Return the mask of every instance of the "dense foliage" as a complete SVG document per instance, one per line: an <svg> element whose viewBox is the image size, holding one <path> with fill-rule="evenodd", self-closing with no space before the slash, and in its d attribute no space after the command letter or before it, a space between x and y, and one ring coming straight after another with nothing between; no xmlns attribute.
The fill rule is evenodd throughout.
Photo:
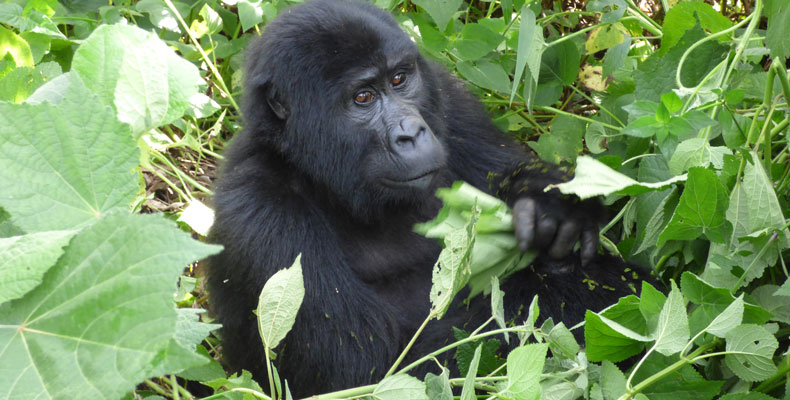
<svg viewBox="0 0 790 400"><path fill-rule="evenodd" d="M464 378L450 378L447 373L414 378L404 374L415 365L395 365L380 384L324 395L319 398L451 399L457 386L462 398L549 399L790 399L790 282L784 257L790 248L790 162L789 109L790 5L784 0L591 0L587 1L509 0L375 0L391 11L425 53L462 77L483 100L498 125L545 160L576 167L576 178L557 187L581 198L602 195L614 216L602 231L602 248L651 269L664 287L643 286L602 313L588 312L582 327L567 327L547 319L538 326L540 298L515 321L503 321L501 310L508 297L498 289L499 262L513 256L513 242L506 239L508 211L494 200L458 186L443 194L449 217L427 227L446 244L434 277L431 318L440 318L454 293L466 283L492 296L491 326L471 332L455 331L458 341L416 362L433 362L435 353L455 348ZM244 48L290 1L191 0L9 0L0 5L0 398L288 398L289 382L262 389L245 373L228 377L216 360L222 354L210 332L217 328L201 310L207 304L199 264L184 267L220 250L200 241L213 219L207 200L220 150L242 122L238 110ZM302 299L299 260L266 283L257 312L263 342L271 350L285 336ZM502 332L524 344L502 358L496 352ZM575 341L570 329L584 329L585 347Z"/></svg>

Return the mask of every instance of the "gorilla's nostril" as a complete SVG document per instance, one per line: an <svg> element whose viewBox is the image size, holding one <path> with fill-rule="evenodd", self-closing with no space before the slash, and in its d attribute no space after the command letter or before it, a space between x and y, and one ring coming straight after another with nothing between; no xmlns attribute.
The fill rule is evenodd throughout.
<svg viewBox="0 0 790 400"><path fill-rule="evenodd" d="M412 136L402 135L397 138L396 139L395 144L398 146L405 146L409 144L413 144L414 143L414 139Z"/></svg>

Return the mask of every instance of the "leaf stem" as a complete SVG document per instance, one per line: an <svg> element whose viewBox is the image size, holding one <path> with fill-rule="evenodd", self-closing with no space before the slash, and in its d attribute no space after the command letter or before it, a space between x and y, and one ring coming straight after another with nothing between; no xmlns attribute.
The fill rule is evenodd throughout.
<svg viewBox="0 0 790 400"><path fill-rule="evenodd" d="M234 109L238 112L240 111L239 107L233 98L215 64L211 61L199 42L194 33L186 23L174 5L171 0L163 0L172 13L174 14L181 25L198 51L213 75L220 90L224 92Z"/></svg>
<svg viewBox="0 0 790 400"><path fill-rule="evenodd" d="M621 396L618 400L629 400L649 386L667 377L684 366L693 362L694 358L704 353L713 348L718 344L714 341L700 347L686 358L682 358L676 362L670 365L657 373L652 375L638 384L632 389L627 389L627 393Z"/></svg>
<svg viewBox="0 0 790 400"><path fill-rule="evenodd" d="M577 119L588 122L595 122L599 123L603 126L619 132L623 129L622 128L614 125L609 124L586 117L575 114L549 106L537 106L532 107L537 110L547 111Z"/></svg>
<svg viewBox="0 0 790 400"><path fill-rule="evenodd" d="M754 390L761 392L766 393L770 391L776 387L775 383L781 383L781 379L787 380L788 379L787 375L790 374L790 355L784 358L780 364L779 370L772 376L758 385Z"/></svg>
<svg viewBox="0 0 790 400"><path fill-rule="evenodd" d="M399 356L385 375L385 378L393 374L397 368L403 360L408 352L414 344L421 333L430 321L435 317L432 313L425 319L410 340Z"/></svg>
<svg viewBox="0 0 790 400"><path fill-rule="evenodd" d="M447 345L415 361L398 371L398 373L404 373L427 361L432 359L438 355L455 348L463 344L471 342L490 336L512 332L531 332L532 330L521 327L517 327L498 329L484 332L477 335L471 335L468 337Z"/></svg>
<svg viewBox="0 0 790 400"><path fill-rule="evenodd" d="M696 48L709 41L733 32L754 18L754 14L751 14L739 23L731 27L705 37L691 45L683 54L678 62L678 66L676 72L676 83L680 89L686 89L681 80L681 72L686 59ZM735 54L737 55L733 60L734 64L739 57L739 54ZM729 71L725 77L725 79L729 75Z"/></svg>
<svg viewBox="0 0 790 400"><path fill-rule="evenodd" d="M273 399L277 397L275 393L274 382L272 370L272 365L270 357L270 349L268 346L264 346L265 354L265 358L268 378L270 390L269 394L271 395Z"/></svg>
<svg viewBox="0 0 790 400"><path fill-rule="evenodd" d="M354 388L337 391L319 395L309 397L303 400L324 400L337 399L356 398L373 393L377 385L373 384Z"/></svg>
<svg viewBox="0 0 790 400"><path fill-rule="evenodd" d="M636 16L637 20L639 20L645 28L652 33L658 36L663 36L662 28L659 24L654 21L647 15L631 0L627 0L629 7L628 11Z"/></svg>

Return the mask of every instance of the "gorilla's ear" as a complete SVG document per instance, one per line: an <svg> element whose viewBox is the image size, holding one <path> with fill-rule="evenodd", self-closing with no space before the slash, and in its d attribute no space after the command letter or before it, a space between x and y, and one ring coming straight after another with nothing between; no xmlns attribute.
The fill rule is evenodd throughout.
<svg viewBox="0 0 790 400"><path fill-rule="evenodd" d="M268 105L272 111L278 118L282 120L286 120L289 115L289 111L280 97L273 88L269 86L266 91L266 100Z"/></svg>

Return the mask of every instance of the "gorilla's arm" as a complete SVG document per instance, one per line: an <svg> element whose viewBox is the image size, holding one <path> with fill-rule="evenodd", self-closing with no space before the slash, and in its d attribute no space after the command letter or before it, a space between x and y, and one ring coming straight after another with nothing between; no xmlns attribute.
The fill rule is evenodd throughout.
<svg viewBox="0 0 790 400"><path fill-rule="evenodd" d="M555 166L544 162L514 143L495 126L479 101L467 91L457 79L442 71L434 71L443 88L447 106L453 108L442 112L448 116L447 143L450 148L449 167L456 177L503 199L513 210L516 235L522 250L533 248L543 249L553 259L561 259L571 253L574 244L581 239L581 260L584 265L595 256L598 243L598 224L605 213L597 200L585 201L563 196L556 190L544 192L546 186L568 180L568 174Z"/></svg>

